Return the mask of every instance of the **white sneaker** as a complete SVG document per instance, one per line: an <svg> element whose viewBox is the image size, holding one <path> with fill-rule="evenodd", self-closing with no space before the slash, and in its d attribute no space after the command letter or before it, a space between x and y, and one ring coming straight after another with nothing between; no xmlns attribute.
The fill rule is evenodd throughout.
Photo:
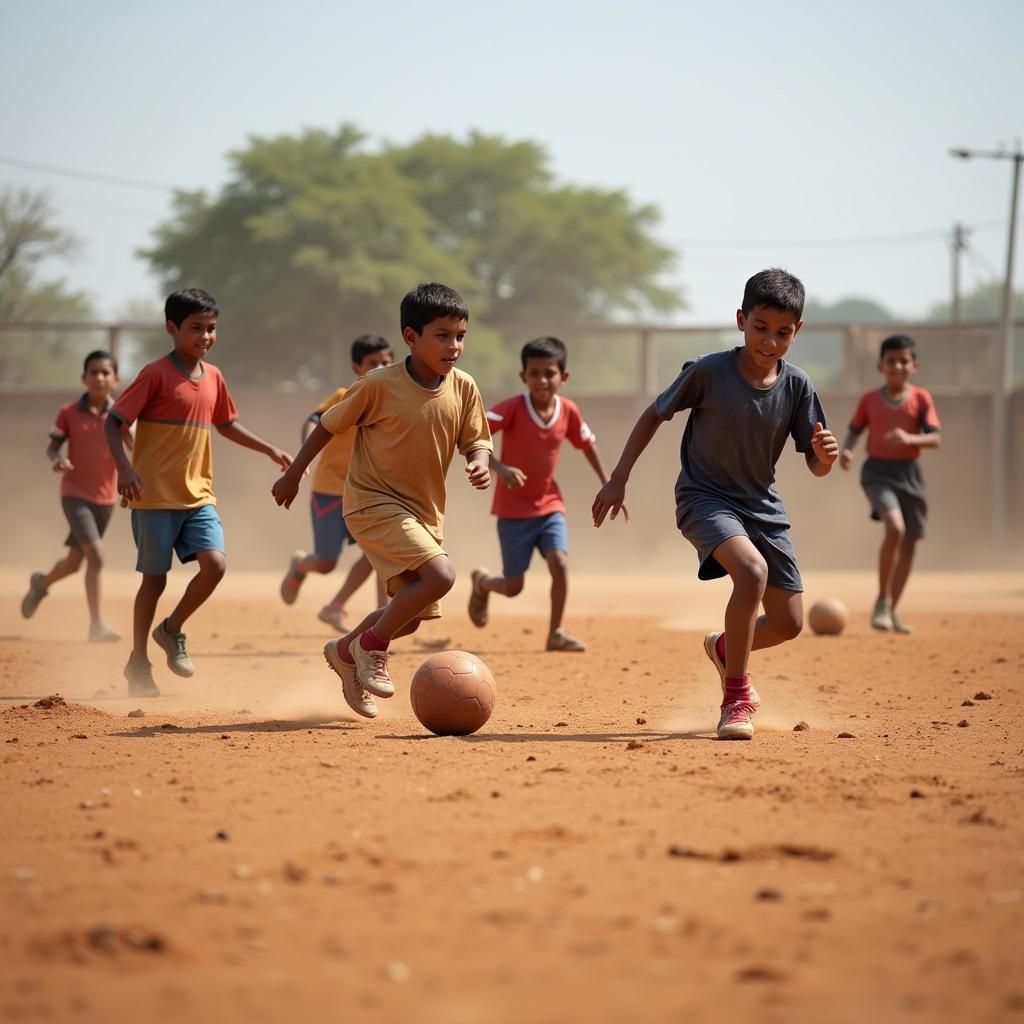
<svg viewBox="0 0 1024 1024"><path fill-rule="evenodd" d="M103 622L95 622L90 625L88 639L91 642L107 643L116 642L121 639L121 635Z"/></svg>
<svg viewBox="0 0 1024 1024"><path fill-rule="evenodd" d="M754 730L752 718L756 710L753 704L748 701L738 700L721 708L721 714L717 729L717 737L722 740L751 740Z"/></svg>
<svg viewBox="0 0 1024 1024"><path fill-rule="evenodd" d="M725 687L726 671L725 664L718 654L716 645L722 632L710 632L705 637L703 642L706 655L715 667L720 677L723 699L725 695ZM761 705L761 697L751 682L750 687L750 704L756 709Z"/></svg>
<svg viewBox="0 0 1024 1024"><path fill-rule="evenodd" d="M332 627L339 636L349 633L349 627L346 623L347 616L340 610L325 605L319 611L317 616L318 620Z"/></svg>
<svg viewBox="0 0 1024 1024"><path fill-rule="evenodd" d="M361 633L351 639L349 649L356 666L356 679L360 685L374 695L383 698L389 698L394 695L395 689L388 671L387 664L389 654L388 650L365 650L360 643Z"/></svg>
<svg viewBox="0 0 1024 1024"><path fill-rule="evenodd" d="M323 652L329 667L341 678L343 695L349 706L360 716L371 719L377 717L378 709L371 695L357 683L355 666L343 661L337 649L337 640L331 640L325 646Z"/></svg>
<svg viewBox="0 0 1024 1024"><path fill-rule="evenodd" d="M871 626L876 629L885 631L893 629L893 616L890 599L879 597L875 604L870 621Z"/></svg>

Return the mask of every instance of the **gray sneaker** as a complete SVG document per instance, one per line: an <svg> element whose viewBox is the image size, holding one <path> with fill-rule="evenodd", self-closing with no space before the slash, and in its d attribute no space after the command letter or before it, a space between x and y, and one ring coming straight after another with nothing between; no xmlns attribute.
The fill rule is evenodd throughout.
<svg viewBox="0 0 1024 1024"><path fill-rule="evenodd" d="M325 646L323 652L329 667L341 678L343 695L349 706L360 716L371 719L377 716L378 710L373 698L356 680L356 670L354 664L348 664L342 660L337 649L337 640L331 640Z"/></svg>
<svg viewBox="0 0 1024 1024"><path fill-rule="evenodd" d="M33 572L30 577L28 592L23 599L21 605L21 614L26 620L33 616L39 604L48 594L48 590L42 586L41 582L45 577L44 572Z"/></svg>
<svg viewBox="0 0 1024 1024"><path fill-rule="evenodd" d="M121 638L121 635L103 622L95 622L90 625L88 637L89 642L106 643L118 642Z"/></svg>
<svg viewBox="0 0 1024 1024"><path fill-rule="evenodd" d="M913 627L900 620L894 610L891 614L892 628L895 633L906 635L913 633Z"/></svg>
<svg viewBox="0 0 1024 1024"><path fill-rule="evenodd" d="M887 598L879 597L876 601L871 617L870 622L871 626L875 629L885 631L894 629L891 601Z"/></svg>
<svg viewBox="0 0 1024 1024"><path fill-rule="evenodd" d="M166 628L166 620L162 620L152 632L152 638L165 651L167 658L167 666L176 675L187 678L194 676L194 667L190 659L186 645L186 635L182 633L171 633Z"/></svg>
<svg viewBox="0 0 1024 1024"><path fill-rule="evenodd" d="M128 661L124 669L124 675L128 683L129 696L137 697L158 697L160 692L153 678L151 664L147 661L133 659Z"/></svg>

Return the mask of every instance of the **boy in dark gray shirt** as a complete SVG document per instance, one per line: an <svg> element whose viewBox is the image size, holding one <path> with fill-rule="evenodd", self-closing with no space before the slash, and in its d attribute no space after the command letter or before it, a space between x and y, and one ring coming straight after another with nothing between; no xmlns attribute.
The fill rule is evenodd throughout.
<svg viewBox="0 0 1024 1024"><path fill-rule="evenodd" d="M759 272L746 283L742 305L736 315L743 346L688 362L674 382L641 414L608 481L598 493L593 506L594 524L599 527L609 512L614 519L622 505L630 471L662 423L684 409L691 410L681 443L681 470L675 488L677 526L698 551L700 580L730 576L734 590L726 608L724 632L711 632L704 639L704 650L720 675L723 696L717 733L720 739L751 739L754 715L761 700L746 671L750 651L777 645L796 636L802 627L802 583L788 531L790 523L775 483L775 465L790 436L815 476L826 476L840 452L808 375L783 359L801 327L805 289L796 277L778 268Z"/></svg>

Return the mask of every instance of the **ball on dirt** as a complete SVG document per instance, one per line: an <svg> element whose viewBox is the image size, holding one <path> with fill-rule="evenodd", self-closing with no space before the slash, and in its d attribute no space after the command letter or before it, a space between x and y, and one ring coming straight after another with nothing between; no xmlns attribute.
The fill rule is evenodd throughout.
<svg viewBox="0 0 1024 1024"><path fill-rule="evenodd" d="M839 635L847 625L848 619L848 611L843 602L835 598L829 598L815 602L810 608L808 614L808 622L813 632L818 635Z"/></svg>
<svg viewBox="0 0 1024 1024"><path fill-rule="evenodd" d="M475 655L462 651L447 651L427 657L413 676L410 693L413 710L418 720L429 730L437 735L468 735L480 729L488 720L493 710L496 697L495 681L488 667Z"/></svg>

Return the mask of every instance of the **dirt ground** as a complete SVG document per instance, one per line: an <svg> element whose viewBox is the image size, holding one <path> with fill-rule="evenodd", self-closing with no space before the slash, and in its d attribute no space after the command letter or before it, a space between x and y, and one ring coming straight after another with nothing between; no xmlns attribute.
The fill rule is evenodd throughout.
<svg viewBox="0 0 1024 1024"><path fill-rule="evenodd" d="M753 658L752 672L764 699L753 743L722 743L713 738L718 679L702 653L701 636L720 621L725 588L666 578L577 577L567 624L591 645L584 655L542 654L546 584L536 567L520 600L494 603L491 627L478 632L465 617L465 572L441 619L397 645L392 670L400 689L373 724L353 720L320 656L329 632L313 616L336 580L312 580L293 609L279 603L273 573L234 573L188 628L197 676L181 681L157 664L161 699L129 700L120 673L129 645L88 646L80 581L58 585L29 623L17 614L26 574L0 569L0 726L4 836L0 853L0 1014L5 1020L144 1021L360 1020L438 1022L750 1019L767 1022L1024 1021L1024 738L1019 717L1024 691L1024 589L1019 576L919 574L905 608L914 636L875 635L865 621L873 590L869 574L808 574L808 596L840 596L852 610L851 624L840 638L803 637ZM480 733L461 739L429 737L412 717L406 684L418 662L435 647L473 650L490 665L499 685L496 713ZM113 572L107 586L110 622L127 633L134 580ZM53 693L67 701L48 708L35 703Z"/></svg>

